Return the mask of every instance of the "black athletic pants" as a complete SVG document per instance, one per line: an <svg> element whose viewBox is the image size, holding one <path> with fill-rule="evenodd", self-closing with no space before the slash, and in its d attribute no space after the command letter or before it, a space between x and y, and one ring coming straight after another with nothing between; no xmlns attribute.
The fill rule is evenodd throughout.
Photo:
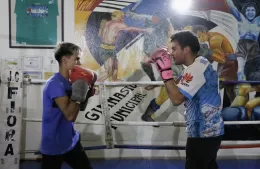
<svg viewBox="0 0 260 169"><path fill-rule="evenodd" d="M86 154L85 153L80 141L79 141L74 148L70 151L64 154L60 155L43 155L42 162L42 169L61 169L62 163L65 162L72 168L75 169L92 169L91 165Z"/></svg>
<svg viewBox="0 0 260 169"><path fill-rule="evenodd" d="M186 161L185 168L188 169L218 169L218 166L216 161L217 155L219 149L221 144L222 136L217 136L219 137L203 138L189 138L187 139L186 150Z"/></svg>

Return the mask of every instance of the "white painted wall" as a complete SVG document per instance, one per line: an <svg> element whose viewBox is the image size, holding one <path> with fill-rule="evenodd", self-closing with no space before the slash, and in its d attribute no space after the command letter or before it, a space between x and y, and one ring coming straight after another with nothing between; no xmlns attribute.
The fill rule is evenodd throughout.
<svg viewBox="0 0 260 169"><path fill-rule="evenodd" d="M1 23L0 34L0 41L1 57L15 57L25 55L31 56L40 54L44 56L52 56L52 50L48 49L9 49L9 44L8 37L9 31L8 24L8 0L2 0L0 7L0 19ZM155 150L157 151L145 150L99 150L97 151L89 151L87 152L90 157L101 158L105 157L118 158L128 157L129 158L143 158L147 157L151 158L156 157L167 158L177 158L186 156L184 151ZM30 118L41 118L41 101L42 101L41 97L42 85L31 85L24 88L25 94L23 117ZM21 144L23 153L26 151L34 151L39 149L41 133L41 123L37 122L29 122L23 123ZM65 24L64 22L65 41L75 42L74 33L74 8L73 0L65 0L65 9L64 7L65 14L64 18ZM76 129L81 132L86 141L83 142L84 146L104 144L103 130L102 126L95 127L95 131L101 131L96 133L100 133L100 135L96 135L92 134L93 128L92 126L82 125L77 125ZM220 150L219 157L232 158L245 157L250 156L250 158L259 156L260 149L253 149L227 150ZM153 138L150 134L162 133L166 131L171 132L170 135L173 135L171 143L185 144L185 133L184 128L179 129L177 128L173 129L170 128L166 129L156 129L157 131L150 131L147 136L149 138ZM116 137L118 142L125 143L129 143L128 139L131 139L131 133L118 133L117 136L124 136L120 138ZM138 130L132 133L138 132L142 137L147 134L144 129L152 130L145 127L134 128L129 127L127 131ZM163 141L164 138L159 136L157 139L152 141L155 144L167 144L168 142ZM36 156L32 154L23 154L21 158L36 158ZM147 142L148 141L143 142L137 139L135 144ZM166 133L162 135L168 135Z"/></svg>

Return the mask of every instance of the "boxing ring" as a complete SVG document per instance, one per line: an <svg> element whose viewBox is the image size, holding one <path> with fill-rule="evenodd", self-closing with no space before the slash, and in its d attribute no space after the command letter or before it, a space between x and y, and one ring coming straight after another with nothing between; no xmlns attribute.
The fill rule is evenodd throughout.
<svg viewBox="0 0 260 169"><path fill-rule="evenodd" d="M76 121L75 124L79 124L94 125L104 126L105 130L104 134L105 138L105 145L94 146L84 147L85 150L94 150L117 149L132 149L155 150L185 150L185 146L163 145L144 145L122 144L114 144L114 140L111 127L112 125L117 126L158 126L181 127L185 127L185 121L161 122L147 122L125 121L120 122L118 121L111 121L110 116L106 93L107 87L125 86L130 85L136 85L139 87L150 85L162 86L165 84L161 81L151 82L144 82L111 82L97 83L94 85L99 86L100 92L100 99L103 117L104 117L104 121L101 123L94 122ZM235 144L225 144L222 142L220 149L233 149L256 148L260 148L260 143ZM227 125L239 125L260 124L260 121L225 121L224 124ZM44 80L29 79L26 83L28 85L33 84L43 85L46 81ZM220 83L229 84L257 83L258 82L238 81L220 81ZM42 119L30 118L23 118L22 120L26 122L42 122ZM24 153L29 153L40 154L40 151L28 151Z"/></svg>

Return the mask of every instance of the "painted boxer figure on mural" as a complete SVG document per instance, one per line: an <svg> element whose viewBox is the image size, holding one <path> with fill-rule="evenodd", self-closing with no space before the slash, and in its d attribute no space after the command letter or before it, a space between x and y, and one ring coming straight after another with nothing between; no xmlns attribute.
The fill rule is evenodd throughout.
<svg viewBox="0 0 260 169"><path fill-rule="evenodd" d="M143 71L147 74L151 81L156 81L152 67L150 63L148 63L149 58L151 54L152 53L157 49L162 47L166 47L168 44L169 39L172 34L173 34L174 30L174 29L170 20L166 18L166 16L161 12L156 12L152 15L138 14L134 12L130 12L129 9L126 13L126 16L136 20L140 20L144 21L144 26L148 28L152 28L153 29L152 33L148 34L144 34L143 50L144 56L143 54L143 59L141 63L141 67ZM147 86L146 88L147 90L151 90L155 88L157 86Z"/></svg>
<svg viewBox="0 0 260 169"><path fill-rule="evenodd" d="M217 69L218 75L221 80L238 80L238 61L232 46L230 42L225 36L218 32L209 32L207 28L205 26L201 25L196 25L192 28L192 32L196 34L198 38L201 43L205 43L208 42L211 53L210 57L206 57L211 63L214 61L218 63L218 65ZM225 88L230 101L231 102L235 99L236 93L235 94L235 89L232 85L228 85L224 86L220 84L220 89Z"/></svg>
<svg viewBox="0 0 260 169"><path fill-rule="evenodd" d="M112 77L112 81L118 81L117 75L118 71L118 62L115 50L115 44L119 35L120 31L125 31L146 32L151 32L152 30L151 28L143 29L135 27L131 27L127 26L124 22L124 13L121 11L117 10L112 13L112 19L110 20L102 20L100 24L99 34L98 34L101 39L101 43L99 51L99 56L102 61L104 64L105 71L98 75L98 81L104 81L110 77Z"/></svg>
<svg viewBox="0 0 260 169"><path fill-rule="evenodd" d="M230 13L237 19L239 34L239 41L237 45L236 55L244 60L244 75L243 79L245 79L248 81L260 81L260 49L258 39L259 41L260 23L260 16L256 16L259 14L259 5L256 1L252 1L244 3L240 12L234 4L232 0L226 0L227 3L230 9ZM230 107L226 108L223 112L225 120L260 120L260 114L259 107L255 107L260 105L260 96L259 98L260 87L259 85L251 86L249 83L240 85L237 97L235 98ZM255 91L257 92L255 98L249 100L249 92L253 92ZM234 110L235 107L239 110L234 111L230 114L232 108ZM240 74L240 81L242 78Z"/></svg>
<svg viewBox="0 0 260 169"><path fill-rule="evenodd" d="M133 12L127 11L126 16L127 16L133 19L140 20L144 20L145 24L145 27L152 27L154 31L150 34L144 34L143 53L144 53L142 62L140 63L143 70L148 76L149 77L151 81L156 81L152 67L151 63L149 63L150 57L151 54L156 50L162 47L168 47L168 43L170 39L170 36L174 33L174 29L170 20L166 18L164 14L160 12L156 12L152 15L138 14ZM144 114L141 116L142 120L147 121L154 121L153 117L152 116L160 107L164 102L168 100L168 96L165 87L161 87L161 89L159 95L151 101L146 110ZM177 66L173 61L172 63L172 71L175 73L172 73L176 76L173 78L178 78L178 75L180 75L183 69L183 65L179 65ZM147 90L151 90L158 86L150 85L152 86L148 86L144 88Z"/></svg>

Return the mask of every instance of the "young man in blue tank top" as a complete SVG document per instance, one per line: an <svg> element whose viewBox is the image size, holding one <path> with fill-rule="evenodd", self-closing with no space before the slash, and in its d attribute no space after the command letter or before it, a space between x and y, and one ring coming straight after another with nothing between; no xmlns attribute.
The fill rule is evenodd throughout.
<svg viewBox="0 0 260 169"><path fill-rule="evenodd" d="M79 61L79 53L81 49L77 45L70 43L63 43L58 46L55 52L55 58L59 64L59 72L55 73L47 82L43 91L43 105L42 128L42 137L40 150L43 156L42 161L42 169L60 169L64 160L74 169L92 169L89 161L80 142L80 137L78 132L74 130L74 122L76 119L82 104L86 105L87 100L86 96L88 91L88 86L87 81L79 80L71 84L69 80L69 72ZM85 99L86 102L82 101Z"/></svg>
<svg viewBox="0 0 260 169"><path fill-rule="evenodd" d="M217 153L220 147L223 134L224 134L224 124L221 113L221 97L218 91L218 78L217 73L207 59L197 55L200 49L200 45L197 37L190 32L186 31L174 34L171 38L172 46L171 53L165 48L160 49L153 53L151 58L151 62L155 63L156 67L160 74L164 82L169 97L174 105L177 106L184 103L186 109L185 116L187 134L186 155L186 169L218 169L218 166L216 162ZM174 59L176 65L185 65L187 67L178 79L173 79L172 69L172 59Z"/></svg>

